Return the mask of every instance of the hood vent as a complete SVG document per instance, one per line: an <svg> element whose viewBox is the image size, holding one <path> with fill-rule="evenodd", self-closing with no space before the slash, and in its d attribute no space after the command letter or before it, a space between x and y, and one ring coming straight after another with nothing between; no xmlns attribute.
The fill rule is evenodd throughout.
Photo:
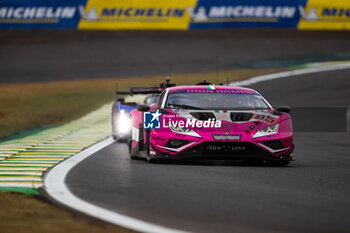
<svg viewBox="0 0 350 233"><path fill-rule="evenodd" d="M213 119L211 120L215 119L216 121L215 115L211 112L190 112L190 116L191 115L198 120L206 121L210 119Z"/></svg>
<svg viewBox="0 0 350 233"><path fill-rule="evenodd" d="M239 112L231 112L230 115L231 121L234 122L238 122L249 121L253 115L253 113Z"/></svg>

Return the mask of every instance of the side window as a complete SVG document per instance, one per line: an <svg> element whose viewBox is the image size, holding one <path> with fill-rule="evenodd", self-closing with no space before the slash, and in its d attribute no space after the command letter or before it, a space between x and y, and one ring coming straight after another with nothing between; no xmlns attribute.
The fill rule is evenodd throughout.
<svg viewBox="0 0 350 233"><path fill-rule="evenodd" d="M158 102L156 108L159 109L160 108L165 96L166 92L166 90L164 90L161 94L158 100Z"/></svg>

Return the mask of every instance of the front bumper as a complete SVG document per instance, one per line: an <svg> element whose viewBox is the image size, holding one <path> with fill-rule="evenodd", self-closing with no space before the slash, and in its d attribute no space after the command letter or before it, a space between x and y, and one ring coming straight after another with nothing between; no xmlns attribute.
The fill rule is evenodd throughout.
<svg viewBox="0 0 350 233"><path fill-rule="evenodd" d="M151 144L152 152L149 156L154 159L169 159L173 160L180 159L199 159L232 160L240 160L257 159L279 161L292 161L292 154L295 148L294 145L282 152L277 155L271 154L266 150L250 142L234 141L207 141L196 145L176 154L175 155L158 150L155 146Z"/></svg>

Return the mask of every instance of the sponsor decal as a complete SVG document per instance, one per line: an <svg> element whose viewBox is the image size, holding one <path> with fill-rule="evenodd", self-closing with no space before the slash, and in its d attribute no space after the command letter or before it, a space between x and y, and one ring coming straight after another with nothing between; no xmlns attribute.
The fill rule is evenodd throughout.
<svg viewBox="0 0 350 233"><path fill-rule="evenodd" d="M214 88L216 87L212 86L208 86L207 89L187 89L186 92L189 93L219 93L236 94L243 94L241 93L247 94L251 94L256 93L252 91L240 90L234 90L230 89L224 90L226 89L221 89L219 90ZM182 90L178 92L183 92ZM174 92L176 92L175 90Z"/></svg>
<svg viewBox="0 0 350 233"><path fill-rule="evenodd" d="M160 137L152 136L152 139L161 141L165 141L165 139Z"/></svg>
<svg viewBox="0 0 350 233"><path fill-rule="evenodd" d="M341 30L346 29L350 29L350 2L347 0L340 0L331 2L324 0L309 0L306 6L307 7L299 6L300 15L301 15L300 21L298 27L300 29L337 29Z"/></svg>
<svg viewBox="0 0 350 233"><path fill-rule="evenodd" d="M81 5L79 9L82 18L79 24L79 29L180 29L184 30L188 28L190 18L187 9L189 7L193 7L197 0L191 0L187 1L183 0L175 1L167 1L157 0L149 1L137 0L131 1L127 0L111 1L89 0L87 6Z"/></svg>
<svg viewBox="0 0 350 233"><path fill-rule="evenodd" d="M140 21L148 21L149 18L153 18L157 17L158 18L153 20L163 21L165 18L174 17L178 17L180 18L184 16L185 12L185 8L168 8L166 9L153 7L149 8L140 8L136 7L120 8L115 7L111 8L103 8L99 15L97 13L96 7L90 8L88 12L85 12L84 7L80 6L81 15L85 20L89 21L104 20L101 18L106 17L110 18L113 17L116 21L123 17L128 18L126 17L134 18L133 20L138 17Z"/></svg>
<svg viewBox="0 0 350 233"><path fill-rule="evenodd" d="M70 19L74 17L76 9L77 8L73 6L67 7L69 6L65 6L61 7L1 7L0 10L0 18L3 19L53 19L66 18Z"/></svg>
<svg viewBox="0 0 350 233"><path fill-rule="evenodd" d="M85 5L86 0L79 0L74 2L65 0L58 1L58 0L47 1L41 0L34 1L16 0L17 1L2 0L0 8L0 28L50 28L48 27L57 28L76 28L78 24L80 17L78 10L78 5Z"/></svg>
<svg viewBox="0 0 350 233"><path fill-rule="evenodd" d="M156 112L144 112L143 115L143 127L146 129L150 129L171 128L220 128L222 122L215 119L210 119L203 121L195 119L180 119L176 116L178 115L172 116L165 115L165 117L160 117L163 115L158 111Z"/></svg>
<svg viewBox="0 0 350 233"><path fill-rule="evenodd" d="M298 23L299 17L298 5L300 4L304 6L307 0L302 0L298 1L294 0L286 0L282 1L278 0L266 0L262 1L256 0L234 0L236 1L228 0L219 0L215 1L199 0L196 8L188 7L188 11L191 18L191 23L190 28L231 27L267 27L265 26L274 27L296 27Z"/></svg>
<svg viewBox="0 0 350 233"><path fill-rule="evenodd" d="M167 121L164 117L163 120L163 125L162 123L163 128L177 127L184 128L220 128L221 126L221 121L217 121L214 119L209 119L205 121L202 121L194 119L178 120L170 118L169 117Z"/></svg>
<svg viewBox="0 0 350 233"><path fill-rule="evenodd" d="M245 6L240 5L236 6L213 6L209 8L208 13L205 7L199 7L195 13L192 8L188 9L190 13L191 19L193 22L210 21L214 21L217 19L233 19L246 20L249 18L253 18L261 20L266 20L270 21L270 19L283 18L293 18L297 9L293 6Z"/></svg>
<svg viewBox="0 0 350 233"><path fill-rule="evenodd" d="M307 11L303 6L299 6L300 12L301 15L303 20L310 21L331 21L329 22L336 21L349 21L350 19L350 4L347 8L342 6L338 7L319 7L317 8L314 6L309 7Z"/></svg>
<svg viewBox="0 0 350 233"><path fill-rule="evenodd" d="M207 147L206 145L206 150L211 151L227 151L225 152L233 151L245 151L246 149L246 147L245 146L241 146L225 145L217 145L219 146L213 145L208 145Z"/></svg>
<svg viewBox="0 0 350 233"><path fill-rule="evenodd" d="M143 115L144 122L143 123L143 127L146 129L156 129L161 128L161 115L158 111L156 112L144 112Z"/></svg>

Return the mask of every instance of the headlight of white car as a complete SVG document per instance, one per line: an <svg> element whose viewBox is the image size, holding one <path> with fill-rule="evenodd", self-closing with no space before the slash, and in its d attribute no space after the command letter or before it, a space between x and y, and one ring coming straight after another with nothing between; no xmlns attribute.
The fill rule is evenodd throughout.
<svg viewBox="0 0 350 233"><path fill-rule="evenodd" d="M130 132L131 126L131 120L129 114L125 110L121 110L119 113L118 117L118 121L117 128L118 132L124 134L122 133L126 133Z"/></svg>
<svg viewBox="0 0 350 233"><path fill-rule="evenodd" d="M169 126L171 130L172 131L178 133L180 133L195 137L201 138L201 136L193 130L185 127L174 126L170 124Z"/></svg>
<svg viewBox="0 0 350 233"><path fill-rule="evenodd" d="M277 133L279 128L279 124L277 123L276 123L258 131L253 137L254 138L256 138L269 135Z"/></svg>

